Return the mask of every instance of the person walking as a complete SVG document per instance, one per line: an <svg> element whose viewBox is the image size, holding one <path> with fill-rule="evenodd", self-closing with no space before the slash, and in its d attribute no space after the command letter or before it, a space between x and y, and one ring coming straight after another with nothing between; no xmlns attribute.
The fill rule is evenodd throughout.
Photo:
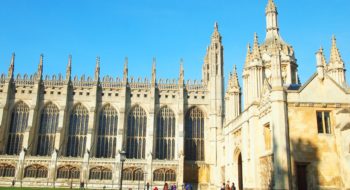
<svg viewBox="0 0 350 190"><path fill-rule="evenodd" d="M236 183L232 182L231 190L236 190L235 184Z"/></svg>

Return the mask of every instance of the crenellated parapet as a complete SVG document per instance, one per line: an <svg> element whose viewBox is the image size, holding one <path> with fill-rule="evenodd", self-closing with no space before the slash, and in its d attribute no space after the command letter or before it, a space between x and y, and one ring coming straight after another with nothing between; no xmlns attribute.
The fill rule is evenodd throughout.
<svg viewBox="0 0 350 190"><path fill-rule="evenodd" d="M65 85L65 81L62 75L60 74L56 75L51 75L53 76L46 75L43 81L44 86L47 87L61 87Z"/></svg>
<svg viewBox="0 0 350 190"><path fill-rule="evenodd" d="M37 74L36 73L33 75L24 74L22 78L21 74L17 74L17 75L14 80L15 85L18 86L16 85L25 86L34 86L35 80L37 78Z"/></svg>
<svg viewBox="0 0 350 190"><path fill-rule="evenodd" d="M179 87L178 82L176 79L159 79L157 83L157 86L159 90L178 90Z"/></svg>
<svg viewBox="0 0 350 190"><path fill-rule="evenodd" d="M75 87L91 88L95 86L96 84L94 80L89 76L86 78L85 79L85 75L82 75L79 80L78 76L74 76L73 80L72 81L72 86Z"/></svg>
<svg viewBox="0 0 350 190"><path fill-rule="evenodd" d="M100 81L102 89L103 88L115 88L119 89L123 87L124 86L123 81L121 78L117 77L115 79L112 77L108 75L102 78L102 81Z"/></svg>

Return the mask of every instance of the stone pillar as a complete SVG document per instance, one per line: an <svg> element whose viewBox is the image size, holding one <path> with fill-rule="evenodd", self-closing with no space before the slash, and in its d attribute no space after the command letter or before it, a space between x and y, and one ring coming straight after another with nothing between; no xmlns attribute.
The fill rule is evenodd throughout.
<svg viewBox="0 0 350 190"><path fill-rule="evenodd" d="M147 120L146 139L145 158L147 161L147 168L145 172L147 172L147 181L152 182L153 180L153 167L152 169L153 159L155 154L154 149L154 139L155 113L155 101L156 91L155 87L152 87L151 91L150 104Z"/></svg>

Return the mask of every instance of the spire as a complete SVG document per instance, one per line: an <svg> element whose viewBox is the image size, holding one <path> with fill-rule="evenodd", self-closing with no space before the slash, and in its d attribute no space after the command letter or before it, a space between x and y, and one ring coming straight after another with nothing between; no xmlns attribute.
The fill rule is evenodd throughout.
<svg viewBox="0 0 350 190"><path fill-rule="evenodd" d="M321 47L318 51L317 53L316 51L316 62L317 68L318 78L322 80L324 79L324 72L326 68L326 63L325 58L323 52L323 48Z"/></svg>
<svg viewBox="0 0 350 190"><path fill-rule="evenodd" d="M15 53L12 53L12 55L10 65L8 71L8 78L13 78L14 74L14 70L15 58Z"/></svg>
<svg viewBox="0 0 350 190"><path fill-rule="evenodd" d="M277 17L278 15L277 8L273 0L268 0L268 2L267 6L265 10L266 16L266 28L267 32L266 39L273 38L275 38L279 36L278 18Z"/></svg>
<svg viewBox="0 0 350 190"><path fill-rule="evenodd" d="M98 55L96 58L95 74L95 81L98 81L100 76L100 58Z"/></svg>
<svg viewBox="0 0 350 190"><path fill-rule="evenodd" d="M244 68L248 67L251 60L251 48L249 42L247 46L247 51L245 63L244 67L246 67Z"/></svg>
<svg viewBox="0 0 350 190"><path fill-rule="evenodd" d="M214 24L214 31L212 35L212 42L217 42L215 41L221 42L221 36L219 32L218 25L218 24L216 21Z"/></svg>
<svg viewBox="0 0 350 190"><path fill-rule="evenodd" d="M184 84L184 75L183 62L184 62L182 58L180 60L180 64L179 79L179 84L182 85Z"/></svg>
<svg viewBox="0 0 350 190"><path fill-rule="evenodd" d="M125 57L124 65L123 74L123 82L126 83L127 83L128 77L128 57Z"/></svg>
<svg viewBox="0 0 350 190"><path fill-rule="evenodd" d="M257 33L255 33L254 36L254 42L252 54L253 59L256 60L254 59L260 60L261 58L260 50L259 45Z"/></svg>
<svg viewBox="0 0 350 190"><path fill-rule="evenodd" d="M43 54L41 54L40 57L38 68L37 75L38 73L38 79L41 79L42 78L43 70Z"/></svg>
<svg viewBox="0 0 350 190"><path fill-rule="evenodd" d="M69 55L68 60L68 62L66 70L66 79L68 82L71 78L71 73L72 59L72 55Z"/></svg>
<svg viewBox="0 0 350 190"><path fill-rule="evenodd" d="M152 87L155 87L156 81L156 59L154 56L152 66Z"/></svg>
<svg viewBox="0 0 350 190"><path fill-rule="evenodd" d="M336 38L333 34L332 41L332 43L330 59L329 65L332 66L336 65L340 64L338 65L343 65L343 62L338 48L337 47Z"/></svg>

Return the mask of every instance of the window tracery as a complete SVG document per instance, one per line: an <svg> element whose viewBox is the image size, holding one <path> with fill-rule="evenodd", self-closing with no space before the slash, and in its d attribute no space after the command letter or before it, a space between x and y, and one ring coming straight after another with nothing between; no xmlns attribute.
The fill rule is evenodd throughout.
<svg viewBox="0 0 350 190"><path fill-rule="evenodd" d="M158 169L153 172L153 180L156 181L176 181L176 172L174 170L170 169Z"/></svg>
<svg viewBox="0 0 350 190"><path fill-rule="evenodd" d="M25 168L25 170L24 177L33 178L47 178L48 171L46 167L39 165L31 165Z"/></svg>
<svg viewBox="0 0 350 190"><path fill-rule="evenodd" d="M82 105L78 104L74 109L71 114L70 117L68 133L68 140L66 156L78 157L82 157L84 154L86 143L86 138L88 127L89 114L87 109Z"/></svg>
<svg viewBox="0 0 350 190"><path fill-rule="evenodd" d="M99 121L99 125L97 135L97 150L96 155L99 159L101 157L108 158L114 158L116 153L116 141L118 120L118 116L117 112L112 106L108 105L103 108L103 109L100 114Z"/></svg>
<svg viewBox="0 0 350 190"><path fill-rule="evenodd" d="M90 172L89 179L96 180L111 180L112 178L112 171L110 169L102 167L97 167L90 169Z"/></svg>
<svg viewBox="0 0 350 190"><path fill-rule="evenodd" d="M5 164L0 164L0 177L14 177L15 175L15 167L13 165Z"/></svg>
<svg viewBox="0 0 350 190"><path fill-rule="evenodd" d="M185 120L185 158L186 160L197 161L203 161L204 159L204 115L202 111L197 107L193 107L187 112Z"/></svg>
<svg viewBox="0 0 350 190"><path fill-rule="evenodd" d="M38 137L37 154L41 156L47 156L51 154L54 148L55 136L57 130L59 118L59 109L54 104L50 103L50 104L46 105L41 114L39 130Z"/></svg>
<svg viewBox="0 0 350 190"><path fill-rule="evenodd" d="M137 168L131 167L132 168L127 168L123 170L123 179L129 181L140 181L144 180L144 173L142 169L141 168Z"/></svg>
<svg viewBox="0 0 350 190"><path fill-rule="evenodd" d="M9 130L8 140L7 145L6 154L12 155L16 155L20 153L22 146L24 133L28 125L29 107L23 102L19 102L14 108L11 115L11 120Z"/></svg>
<svg viewBox="0 0 350 190"><path fill-rule="evenodd" d="M170 160L174 159L175 145L175 115L173 111L169 108L167 107L163 107L159 112L157 118L156 139L156 158L159 159L165 159Z"/></svg>
<svg viewBox="0 0 350 190"><path fill-rule="evenodd" d="M146 137L147 118L146 113L140 106L137 106L132 109L133 110L129 113L128 118L126 145L126 154L127 158L140 159L144 159L145 157L145 150L146 140L145 135Z"/></svg>
<svg viewBox="0 0 350 190"><path fill-rule="evenodd" d="M79 179L80 175L80 170L76 167L69 165L65 165L67 166L63 166L59 168L58 167L57 174L57 178L70 179Z"/></svg>

